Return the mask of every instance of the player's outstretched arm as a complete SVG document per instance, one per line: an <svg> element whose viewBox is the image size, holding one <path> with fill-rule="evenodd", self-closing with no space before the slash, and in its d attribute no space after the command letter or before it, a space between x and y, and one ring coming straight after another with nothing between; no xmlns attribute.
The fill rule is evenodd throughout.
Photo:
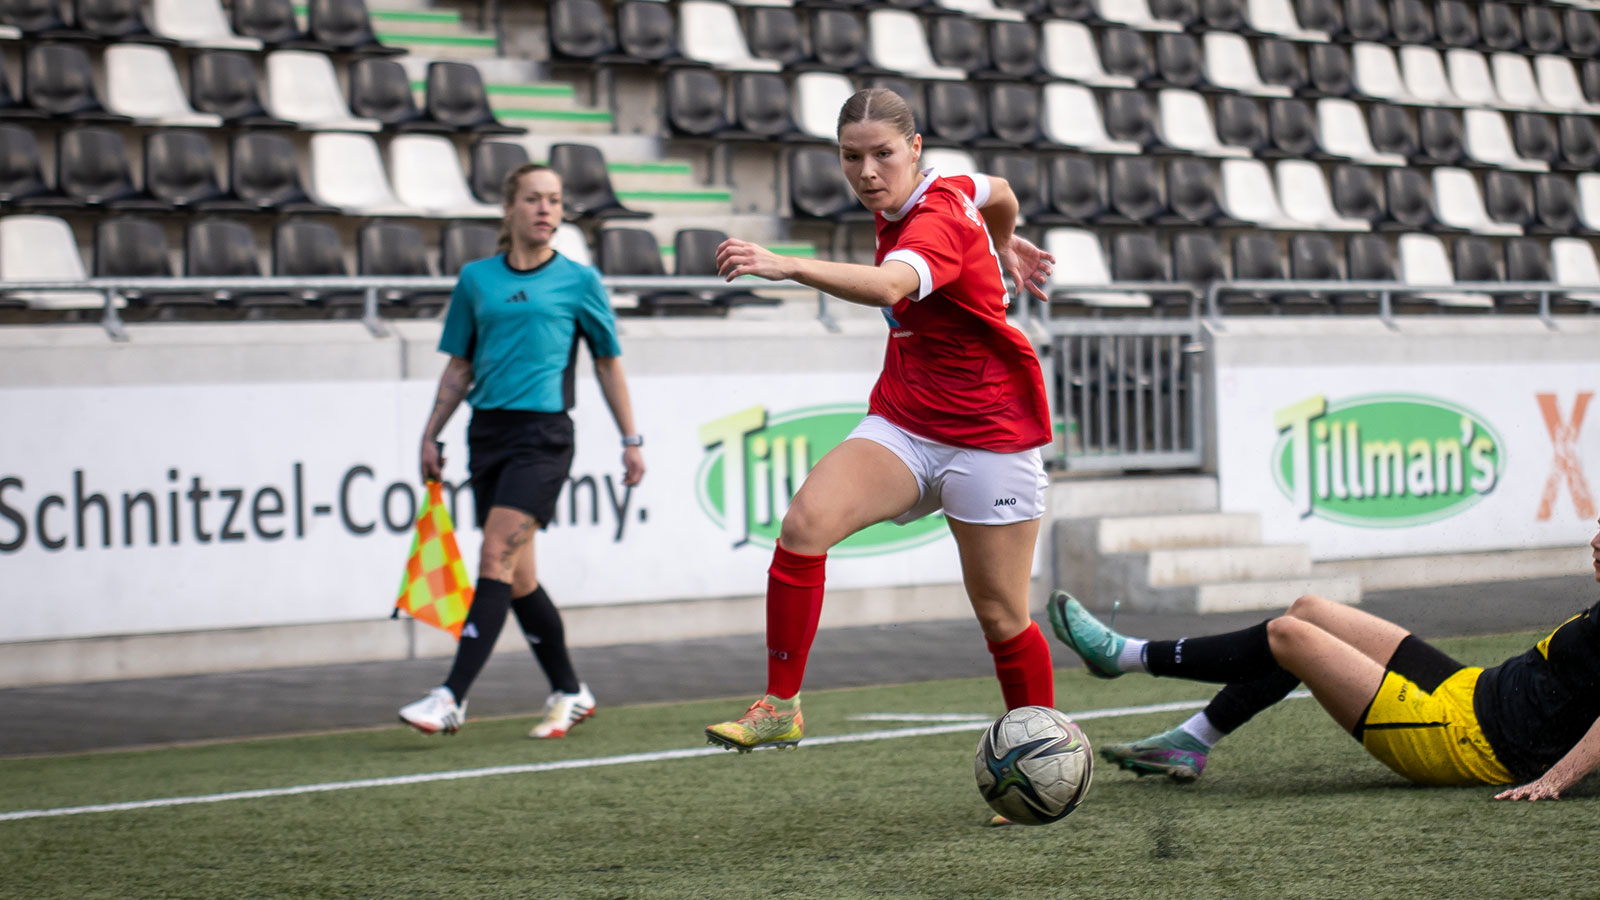
<svg viewBox="0 0 1600 900"><path fill-rule="evenodd" d="M869 306L888 307L919 290L919 277L909 264L891 260L878 267L813 259L781 257L752 242L731 238L719 246L717 256L719 274L730 281L743 275L753 275L769 280L792 280L847 301Z"/></svg>
<svg viewBox="0 0 1600 900"><path fill-rule="evenodd" d="M1542 776L1534 782L1504 791L1496 795L1494 799L1525 800L1558 799L1562 793L1576 784L1600 766L1600 719L1591 725L1583 738Z"/></svg>

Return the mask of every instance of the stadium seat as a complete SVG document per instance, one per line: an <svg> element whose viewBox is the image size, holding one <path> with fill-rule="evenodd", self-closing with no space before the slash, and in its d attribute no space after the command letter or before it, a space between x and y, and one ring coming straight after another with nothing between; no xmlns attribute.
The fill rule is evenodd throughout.
<svg viewBox="0 0 1600 900"><path fill-rule="evenodd" d="M1386 213L1375 170L1356 165L1345 164L1334 167L1330 180L1332 200L1336 213L1345 218L1363 221L1375 227L1386 220Z"/></svg>
<svg viewBox="0 0 1600 900"><path fill-rule="evenodd" d="M728 236L724 231L714 229L693 228L678 230L674 236L674 274L678 276L697 277L716 277L718 273L716 261L716 250ZM708 294L707 298L714 306L729 307L760 305L768 306L780 305L781 301L764 297L745 291L733 292L720 292Z"/></svg>
<svg viewBox="0 0 1600 900"><path fill-rule="evenodd" d="M1111 273L1113 282L1172 282L1170 261L1160 241L1155 234L1147 232L1119 232L1111 236ZM1152 292L1152 302L1160 307L1188 308L1191 303L1191 294L1186 291Z"/></svg>
<svg viewBox="0 0 1600 900"><path fill-rule="evenodd" d="M264 44L257 38L240 36L234 33L218 0L153 0L151 6L154 31L163 36L179 41L186 47L198 49L218 49L248 51L260 51Z"/></svg>
<svg viewBox="0 0 1600 900"><path fill-rule="evenodd" d="M1291 280L1312 281L1344 281L1344 265L1338 250L1330 236L1317 234L1301 234L1292 236L1289 243L1289 272Z"/></svg>
<svg viewBox="0 0 1600 900"><path fill-rule="evenodd" d="M1371 229L1370 222L1365 219L1341 216L1333 205L1329 186L1321 168L1314 163L1305 160L1285 159L1276 163L1275 170L1276 185L1284 216L1298 227L1329 231L1363 231Z"/></svg>
<svg viewBox="0 0 1600 900"><path fill-rule="evenodd" d="M1516 154L1523 159L1544 164L1547 168L1558 166L1561 162L1561 152L1556 132L1548 117L1530 113L1515 113L1512 118L1512 137Z"/></svg>
<svg viewBox="0 0 1600 900"><path fill-rule="evenodd" d="M1417 103L1417 99L1412 97L1406 87L1395 55L1392 49L1382 44L1363 42L1352 46L1353 83L1357 94L1398 103Z"/></svg>
<svg viewBox="0 0 1600 900"><path fill-rule="evenodd" d="M118 43L107 47L103 57L107 87L106 104L111 111L131 118L141 125L184 127L216 127L222 124L221 116L209 113L198 113L189 105L168 51L162 47L135 43Z"/></svg>
<svg viewBox="0 0 1600 900"><path fill-rule="evenodd" d="M70 18L63 16L62 4L53 0L8 0L0 10L0 27L8 28L7 39L15 39L20 36L29 40L91 40L92 36L71 24Z"/></svg>
<svg viewBox="0 0 1600 900"><path fill-rule="evenodd" d="M1151 83L1155 86L1211 91L1217 88L1206 77L1207 60L1203 58L1200 43L1191 35L1179 33L1158 35L1155 44L1155 80Z"/></svg>
<svg viewBox="0 0 1600 900"><path fill-rule="evenodd" d="M164 229L152 220L130 216L118 216L102 219L95 226L93 274L98 278L171 278L175 275ZM193 295L165 295L147 296L141 292L123 291L123 297L131 303L145 302L154 307L208 303L209 299Z"/></svg>
<svg viewBox="0 0 1600 900"><path fill-rule="evenodd" d="M641 64L670 65L692 64L680 52L676 36L676 25L669 6L654 0L628 0L616 6L616 45L623 57Z"/></svg>
<svg viewBox="0 0 1600 900"><path fill-rule="evenodd" d="M1270 235L1258 233L1242 233L1233 238L1232 266L1234 279L1244 281L1275 281L1285 279L1285 268L1277 241ZM1226 291L1219 296L1225 310L1237 314L1258 314L1277 313L1282 311L1275 299L1279 291Z"/></svg>
<svg viewBox="0 0 1600 900"><path fill-rule="evenodd" d="M807 72L797 76L794 82L795 106L795 123L802 133L823 141L836 141L839 110L855 91L853 84L846 76L828 72ZM930 120L929 129L935 128Z"/></svg>
<svg viewBox="0 0 1600 900"><path fill-rule="evenodd" d="M25 104L13 90L9 76L6 71L6 59L4 54L0 52L0 121L37 120L44 118L44 113Z"/></svg>
<svg viewBox="0 0 1600 900"><path fill-rule="evenodd" d="M1146 156L1112 158L1107 165L1109 213L1099 216L1099 224L1150 224L1166 217L1167 208L1161 197L1161 168L1154 158Z"/></svg>
<svg viewBox="0 0 1600 900"><path fill-rule="evenodd" d="M1331 97L1342 98L1351 96L1354 92L1354 75L1350 56L1343 46L1332 44L1314 44L1307 47L1307 63L1308 87L1302 95L1309 97Z"/></svg>
<svg viewBox="0 0 1600 900"><path fill-rule="evenodd" d="M418 215L423 214L400 202L391 188L377 143L368 135L333 132L323 132L312 135L310 142L311 193L319 202L339 208L348 215Z"/></svg>
<svg viewBox="0 0 1600 900"><path fill-rule="evenodd" d="M1498 110L1468 109L1464 111L1465 150L1468 157L1481 164L1520 171L1546 171L1549 164L1519 156L1504 117Z"/></svg>
<svg viewBox="0 0 1600 900"><path fill-rule="evenodd" d="M390 170L395 195L402 204L429 216L464 218L499 218L502 214L501 206L479 202L472 196L461 170L456 148L448 138L435 135L408 134L396 136L389 145Z"/></svg>
<svg viewBox="0 0 1600 900"><path fill-rule="evenodd" d="M1222 206L1227 215L1261 228L1272 229L1304 227L1289 219L1279 202L1272 178L1265 164L1257 160L1228 159L1221 162Z"/></svg>
<svg viewBox="0 0 1600 900"><path fill-rule="evenodd" d="M35 133L32 129L13 124L0 124L0 204L22 208L38 208L71 209L81 205L76 201L52 190L44 179L42 160Z"/></svg>
<svg viewBox="0 0 1600 900"><path fill-rule="evenodd" d="M1437 219L1436 206L1431 185L1427 177L1420 171L1413 169L1392 169L1385 173L1384 182L1387 205L1387 220L1378 224L1379 230L1396 231L1433 231L1450 230Z"/></svg>
<svg viewBox="0 0 1600 900"><path fill-rule="evenodd" d="M1294 0L1294 15L1301 27L1324 34L1328 38L1344 35L1343 15L1338 0Z"/></svg>
<svg viewBox="0 0 1600 900"><path fill-rule="evenodd" d="M598 148L587 144L557 143L549 148L549 165L562 177L566 218L570 221L580 219L649 218L652 214L625 207L617 197L610 180L604 156Z"/></svg>
<svg viewBox="0 0 1600 900"><path fill-rule="evenodd" d="M1390 240L1377 235L1354 235L1347 239L1346 253L1348 262L1348 278L1355 281L1398 281L1398 264Z"/></svg>
<svg viewBox="0 0 1600 900"><path fill-rule="evenodd" d="M441 249L440 275L451 277L457 276L466 263L496 255L498 251L499 226L477 223L463 222L451 222L442 230L440 242Z"/></svg>
<svg viewBox="0 0 1600 900"><path fill-rule="evenodd" d="M259 249L251 228L246 224L230 219L208 217L194 221L186 228L184 276L200 278L250 278L263 276ZM209 292L215 299L230 301L233 308L257 313L268 307L294 307L303 305L301 299L284 293L259 291L217 291Z"/></svg>
<svg viewBox="0 0 1600 900"><path fill-rule="evenodd" d="M290 219L278 224L274 230L272 273L277 276L314 278L343 277L350 275L345 259L343 241L338 230L327 223L305 219ZM328 291L307 290L294 292L301 301L320 303L337 314L358 311L365 305L365 291Z"/></svg>
<svg viewBox="0 0 1600 900"><path fill-rule="evenodd" d="M1496 92L1502 102L1509 107L1528 109L1543 109L1546 105L1540 93L1538 84L1529 59L1519 54L1507 52L1495 52L1490 57L1490 65Z"/></svg>
<svg viewBox="0 0 1600 900"><path fill-rule="evenodd" d="M1446 68L1452 93L1465 105L1498 106L1502 104L1486 59L1482 54L1470 49L1449 49L1445 55Z"/></svg>
<svg viewBox="0 0 1600 900"><path fill-rule="evenodd" d="M1494 222L1487 214L1477 179L1472 173L1464 169L1451 167L1440 167L1432 170L1432 190L1436 217L1443 225L1480 234L1505 236L1522 234L1521 226Z"/></svg>
<svg viewBox="0 0 1600 900"><path fill-rule="evenodd" d="M1522 7L1522 25L1524 46L1535 54L1564 53L1566 44L1557 12L1550 7L1534 4L1529 4Z"/></svg>
<svg viewBox="0 0 1600 900"><path fill-rule="evenodd" d="M745 32L748 48L756 57L779 61L787 71L801 71L816 67L805 47L798 15L792 7L752 7L747 11Z"/></svg>
<svg viewBox="0 0 1600 900"><path fill-rule="evenodd" d="M1345 32L1349 39L1358 42L1384 42L1392 39L1390 28L1388 12L1381 0L1344 0L1344 14Z"/></svg>
<svg viewBox="0 0 1600 900"><path fill-rule="evenodd" d="M1507 240L1505 248L1505 280L1517 282L1550 282L1554 280L1548 249L1543 241L1527 238L1514 238ZM1537 294L1498 295L1496 299L1500 306L1523 305L1538 303ZM1552 308L1572 303L1562 296L1558 294L1550 296Z"/></svg>
<svg viewBox="0 0 1600 900"><path fill-rule="evenodd" d="M1034 146L1041 138L1041 110L1038 90L1032 86L1014 83L998 83L991 86L988 92L989 127L994 139L978 142L977 146L994 146L1002 148Z"/></svg>
<svg viewBox="0 0 1600 900"><path fill-rule="evenodd" d="M1535 176L1533 189L1534 215L1538 232L1565 235L1576 234L1580 230L1578 205L1579 199L1574 183L1565 177L1547 174Z"/></svg>
<svg viewBox="0 0 1600 900"><path fill-rule="evenodd" d="M1172 89L1158 91L1159 133L1162 141L1165 145L1195 154L1216 157L1241 157L1250 155L1247 150L1223 145L1219 140L1211 116L1210 108L1204 97L1195 92Z"/></svg>
<svg viewBox="0 0 1600 900"><path fill-rule="evenodd" d="M683 0L678 4L679 30L679 45L686 58L721 68L736 71L781 71L783 67L777 60L759 59L750 54L733 7L716 0Z"/></svg>
<svg viewBox="0 0 1600 900"><path fill-rule="evenodd" d="M334 48L327 44L315 40L299 25L292 0L232 0L232 30L240 36L260 40L266 49L293 49L332 52Z"/></svg>
<svg viewBox="0 0 1600 900"><path fill-rule="evenodd" d="M1051 20L1044 23L1041 30L1043 43L1042 64L1047 74L1055 78L1100 87L1132 88L1138 86L1133 79L1109 74L1105 71L1091 30L1080 22Z"/></svg>
<svg viewBox="0 0 1600 900"><path fill-rule="evenodd" d="M1201 27L1201 19L1200 0L1150 0L1150 10L1155 19L1175 22L1186 29L1197 29Z"/></svg>
<svg viewBox="0 0 1600 900"><path fill-rule="evenodd" d="M268 115L260 100L254 66L249 56L239 51L212 51L192 54L190 64L190 95L196 111L218 115L228 126L248 128L278 127L293 128L295 123Z"/></svg>
<svg viewBox="0 0 1600 900"><path fill-rule="evenodd" d="M1134 29L1115 27L1107 29L1102 33L1099 54L1100 61L1106 72L1111 75L1127 79L1131 82L1143 86L1151 86L1155 79L1154 66L1146 38Z"/></svg>
<svg viewBox="0 0 1600 900"><path fill-rule="evenodd" d="M1023 152L1000 152L991 156L985 172L1006 180L1018 202L1018 218L1030 224L1044 224L1036 220L1048 215L1048 194L1043 171L1038 158L1034 154Z"/></svg>
<svg viewBox="0 0 1600 900"><path fill-rule="evenodd" d="M1574 116L1558 117L1557 129L1561 151L1561 164L1563 168L1581 171L1589 171L1600 167L1600 142L1592 122L1585 118Z"/></svg>
<svg viewBox="0 0 1600 900"><path fill-rule="evenodd" d="M1425 46L1407 45L1399 48L1399 63L1402 74L1404 92L1412 101L1425 104L1451 106L1460 105L1460 100L1454 94L1451 89L1443 58L1435 48Z"/></svg>
<svg viewBox="0 0 1600 900"><path fill-rule="evenodd" d="M1268 108L1268 123L1271 146L1269 156L1278 156L1317 159L1333 158L1322 149L1315 113L1304 100L1273 100Z"/></svg>
<svg viewBox="0 0 1600 900"><path fill-rule="evenodd" d="M1127 152L1136 153L1154 151L1165 146L1157 131L1148 95L1138 91L1109 91L1106 96L1104 128L1111 141L1099 147L1083 146L1091 151L1117 153ZM1057 116L1057 111L1047 107L1047 114L1053 122ZM1092 119L1087 125L1078 122L1078 127L1091 127Z"/></svg>
<svg viewBox="0 0 1600 900"><path fill-rule="evenodd" d="M601 273L608 276L629 276L662 277L666 275L660 248L653 234L647 230L634 228L614 227L601 230L597 237L597 259ZM640 292L637 302L639 313L662 315L675 313L706 314L716 309L701 295L682 292Z"/></svg>
<svg viewBox="0 0 1600 900"><path fill-rule="evenodd" d="M925 131L927 126L927 118L925 96L921 83L894 76L877 76L870 80L869 85L873 87L882 87L897 94L906 101L912 112L918 132Z"/></svg>
<svg viewBox="0 0 1600 900"><path fill-rule="evenodd" d="M1526 233L1537 233L1535 226L1533 194L1527 181L1518 174L1501 170L1492 170L1485 173L1484 190L1484 207L1489 218L1494 222L1518 226Z"/></svg>
<svg viewBox="0 0 1600 900"><path fill-rule="evenodd" d="M1256 64L1261 79L1265 84L1284 87L1294 94L1307 84L1306 68L1299 51L1294 44L1286 40L1273 38L1260 40L1257 44Z"/></svg>
<svg viewBox="0 0 1600 900"><path fill-rule="evenodd" d="M618 52L604 8L597 0L557 0L549 5L547 15L551 55L554 60L575 60L598 65L609 65L626 62L626 57Z"/></svg>
<svg viewBox="0 0 1600 900"><path fill-rule="evenodd" d="M1435 21L1440 42L1448 47L1461 48L1477 48L1480 44L1480 35L1474 10L1469 0L1437 0L1435 11Z"/></svg>
<svg viewBox="0 0 1600 900"><path fill-rule="evenodd" d="M302 186L294 147L288 138L273 132L247 132L233 137L230 153L230 185L234 196L255 205L258 209L289 213L336 213L337 208L311 200Z"/></svg>
<svg viewBox="0 0 1600 900"><path fill-rule="evenodd" d="M551 248L573 261L585 266L594 267L593 258L585 232L577 225L572 223L562 223L557 228L551 240ZM645 2L655 2L655 0L645 0Z"/></svg>
<svg viewBox="0 0 1600 900"><path fill-rule="evenodd" d="M1410 233L1401 235L1398 241L1399 268L1401 281L1408 286L1435 287L1446 287L1454 284L1454 275L1443 242L1434 235ZM1492 309L1494 304L1491 295L1446 290L1437 292L1431 291L1413 295L1418 299L1430 301L1442 307L1458 309Z"/></svg>
<svg viewBox="0 0 1600 900"><path fill-rule="evenodd" d="M97 127L80 127L61 132L57 152L57 186L63 194L85 205L132 211L160 211L171 208L139 190L134 184L127 150L122 136L119 132Z"/></svg>
<svg viewBox="0 0 1600 900"><path fill-rule="evenodd" d="M1563 25L1568 52L1577 59L1592 59L1600 55L1600 26L1594 13L1586 10L1570 7L1563 12Z"/></svg>
<svg viewBox="0 0 1600 900"><path fill-rule="evenodd" d="M790 205L794 216L838 222L856 222L871 221L873 214L862 208L840 169L837 151L820 148L799 148L791 152L789 162Z"/></svg>
<svg viewBox="0 0 1600 900"><path fill-rule="evenodd" d="M1247 33L1249 29L1246 23L1242 0L1203 0L1201 12L1202 26L1204 30L1234 33Z"/></svg>
<svg viewBox="0 0 1600 900"><path fill-rule="evenodd" d="M987 118L984 113L982 100L976 87L969 82L935 82L927 86L928 129L923 138L926 146L949 146L976 145L988 142L990 135ZM841 91L835 109L850 95Z"/></svg>
<svg viewBox="0 0 1600 900"><path fill-rule="evenodd" d="M904 10L879 8L868 15L869 55L871 63L878 68L900 73L910 78L934 80L961 80L965 75L960 69L938 65L932 57L921 21L915 14Z"/></svg>
<svg viewBox="0 0 1600 900"><path fill-rule="evenodd" d="M1578 238L1555 238L1550 245L1555 282L1565 288L1568 299L1600 306L1600 267L1597 263L1593 246L1588 241Z"/></svg>
<svg viewBox="0 0 1600 900"><path fill-rule="evenodd" d="M1323 149L1328 153L1369 165L1397 166L1407 164L1407 159L1390 154L1379 153L1372 145L1360 107L1347 99L1325 98L1316 102L1320 137Z"/></svg>
<svg viewBox="0 0 1600 900"><path fill-rule="evenodd" d="M1590 59L1583 62L1580 74L1581 86L1584 94L1590 103L1600 104L1600 60Z"/></svg>
<svg viewBox="0 0 1600 900"><path fill-rule="evenodd" d="M1033 80L1039 78L1042 72L1040 35L1033 25L1025 22L1001 22L991 23L989 31L990 58L994 69L1000 76L1020 80Z"/></svg>
<svg viewBox="0 0 1600 900"><path fill-rule="evenodd" d="M957 13L965 17L989 21L998 21L1021 22L1025 20L1025 14L998 5L991 0L933 0L934 7L940 12Z"/></svg>
<svg viewBox="0 0 1600 900"><path fill-rule="evenodd" d="M1149 309L1152 305L1150 295L1140 292L1121 292L1094 290L1113 283L1099 239L1093 232L1069 228L1051 228L1043 234L1044 248L1059 260L1071 260L1073 265L1054 268L1045 287L1052 303L1079 304L1092 310Z"/></svg>
<svg viewBox="0 0 1600 900"><path fill-rule="evenodd" d="M49 216L27 215L0 216L0 282L53 281L83 281L88 277L73 231L65 220ZM103 308L105 301L103 295L91 292L15 292L9 295L12 301L20 301L35 309L69 310Z"/></svg>
<svg viewBox="0 0 1600 900"><path fill-rule="evenodd" d="M769 73L740 73L736 78L734 91L735 127L739 129L737 136L760 140L809 140L810 137L801 133L791 114L792 105L788 87L782 76ZM725 139L730 135L721 135Z"/></svg>
<svg viewBox="0 0 1600 900"><path fill-rule="evenodd" d="M946 15L934 17L928 24L928 42L931 55L938 65L961 70L968 77L976 75L992 75L986 36L983 28L977 20L963 16Z"/></svg>
<svg viewBox="0 0 1600 900"><path fill-rule="evenodd" d="M354 60L349 67L349 96L351 113L360 118L376 120L385 128L404 132L411 131L449 133L455 130L447 125L425 118L415 101L410 79L403 65L389 58L367 57Z"/></svg>
<svg viewBox="0 0 1600 900"><path fill-rule="evenodd" d="M1545 55L1534 58L1534 65L1540 95L1547 106L1562 111L1593 114L1600 113L1600 106L1589 101L1580 85L1577 72L1570 60L1560 56Z"/></svg>
<svg viewBox="0 0 1600 900"><path fill-rule="evenodd" d="M1289 0L1249 0L1246 16L1249 26L1260 33L1298 41L1326 41L1329 37L1326 32L1317 30L1315 26L1303 26Z"/></svg>
<svg viewBox="0 0 1600 900"><path fill-rule="evenodd" d="M1207 160L1190 157L1177 157L1168 162L1166 203L1171 215L1159 224L1172 224L1223 227L1239 226L1245 223L1224 212L1220 199L1221 191L1219 179L1215 166Z"/></svg>
<svg viewBox="0 0 1600 900"><path fill-rule="evenodd" d="M1263 83L1248 42L1241 36L1209 31L1204 37L1204 49L1206 76L1210 83L1220 88L1263 97L1292 97L1292 90L1282 85Z"/></svg>
<svg viewBox="0 0 1600 900"><path fill-rule="evenodd" d="M690 137L705 137L738 136L726 113L728 102L722 81L712 70L695 68L680 68L667 73L664 90L666 123L673 134Z"/></svg>
<svg viewBox="0 0 1600 900"><path fill-rule="evenodd" d="M162 204L205 211L228 212L250 212L257 206L228 195L219 182L210 139L203 133L185 130L165 130L149 134L144 141L144 184L148 193Z"/></svg>
<svg viewBox="0 0 1600 900"><path fill-rule="evenodd" d="M1222 144L1243 149L1257 156L1270 157L1275 155L1270 143L1266 116L1260 105L1249 97L1229 94L1217 98L1216 113L1217 134Z"/></svg>
<svg viewBox="0 0 1600 900"><path fill-rule="evenodd" d="M1063 154L1050 157L1047 164L1048 178L1049 213L1040 217L1038 224L1090 224L1108 212L1105 180L1096 162L1088 157Z"/></svg>
<svg viewBox="0 0 1600 900"><path fill-rule="evenodd" d="M1519 18L1508 4L1496 2L1481 2L1479 6L1480 39L1483 45L1493 50L1506 51L1517 50L1522 47L1522 33Z"/></svg>
<svg viewBox="0 0 1600 900"><path fill-rule="evenodd" d="M1182 25L1176 22L1158 19L1152 14L1147 0L1099 0L1098 6L1101 17L1111 23L1151 32L1174 32L1182 30Z"/></svg>
<svg viewBox="0 0 1600 900"><path fill-rule="evenodd" d="M1495 243L1486 238L1477 236L1456 238L1451 248L1453 275L1456 282L1492 282L1504 280L1504 259Z"/></svg>
<svg viewBox="0 0 1600 900"><path fill-rule="evenodd" d="M357 269L360 276L397 277L426 277L432 275L427 258L427 247L422 234L417 228L405 224L375 221L362 226L357 235ZM449 294L436 292L408 292L395 289L379 290L378 299L383 306L409 306L420 312L444 306Z"/></svg>
<svg viewBox="0 0 1600 900"><path fill-rule="evenodd" d="M140 0L75 0L76 26L93 40L123 44L135 42L170 45L175 43L174 39L153 33L145 19Z"/></svg>
<svg viewBox="0 0 1600 900"><path fill-rule="evenodd" d="M1201 288L1215 281L1225 280L1228 276L1224 255L1213 231L1182 232L1173 238L1173 279Z"/></svg>
<svg viewBox="0 0 1600 900"><path fill-rule="evenodd" d="M1438 37L1430 4L1422 0L1393 0L1391 6L1390 27L1395 40L1405 46L1433 45Z"/></svg>
<svg viewBox="0 0 1600 900"><path fill-rule="evenodd" d="M308 31L312 40L326 44L341 52L368 55L400 55L406 51L402 48L385 46L379 42L372 28L370 19L364 0L309 0Z"/></svg>
<svg viewBox="0 0 1600 900"><path fill-rule="evenodd" d="M932 167L941 175L950 176L977 174L980 170L975 157L967 151L953 148L924 148L921 158L922 168Z"/></svg>
<svg viewBox="0 0 1600 900"><path fill-rule="evenodd" d="M297 50L276 50L266 56L267 92L267 108L273 116L294 122L302 128L325 131L375 132L381 130L381 123L371 119L353 117L350 113L329 57L320 53Z"/></svg>
<svg viewBox="0 0 1600 900"><path fill-rule="evenodd" d="M1576 181L1577 189L1576 193L1578 220L1590 232L1600 232L1600 173L1587 172L1578 175Z"/></svg>
<svg viewBox="0 0 1600 900"><path fill-rule="evenodd" d="M1465 139L1461 118L1456 111L1440 108L1424 108L1418 111L1418 155L1413 158L1414 162L1429 165L1458 165L1466 162Z"/></svg>
<svg viewBox="0 0 1600 900"><path fill-rule="evenodd" d="M27 46L22 81L25 98L31 107L53 117L70 119L82 122L101 122L111 124L130 124L132 119L105 110L95 89L92 69L87 53L78 45L42 43Z"/></svg>
<svg viewBox="0 0 1600 900"><path fill-rule="evenodd" d="M473 145L470 156L469 180L473 196L481 203L499 205L504 205L504 182L510 172L530 162L528 151L520 144L507 141L481 140Z"/></svg>
<svg viewBox="0 0 1600 900"><path fill-rule="evenodd" d="M814 55L819 65L834 71L848 72L860 69L867 64L867 31L860 17L852 12L836 9L816 9L811 14L811 44Z"/></svg>
<svg viewBox="0 0 1600 900"><path fill-rule="evenodd" d="M498 121L490 106L482 76L476 66L464 62L434 61L428 65L426 84L426 112L432 120L452 127L458 131L479 134L525 134L526 128L506 125Z"/></svg>
<svg viewBox="0 0 1600 900"><path fill-rule="evenodd" d="M1418 155L1418 139L1417 130L1407 110L1401 107L1384 103L1371 103L1367 109L1369 120L1369 135L1374 148L1378 153L1389 154L1411 159Z"/></svg>

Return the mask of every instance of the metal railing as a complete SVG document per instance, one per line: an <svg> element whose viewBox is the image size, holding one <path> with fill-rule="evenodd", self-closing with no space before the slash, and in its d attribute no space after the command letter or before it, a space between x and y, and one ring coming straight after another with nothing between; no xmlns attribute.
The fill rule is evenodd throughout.
<svg viewBox="0 0 1600 900"><path fill-rule="evenodd" d="M1225 327L1220 298L1228 293L1259 293L1270 294L1301 293L1313 296L1364 294L1377 297L1378 317L1391 328L1396 328L1393 307L1396 298L1415 297L1426 299L1428 295L1532 295L1538 298L1537 315L1546 326L1554 329L1558 327L1551 308L1551 297L1571 295L1600 298L1600 285L1589 289L1550 282L1457 282L1432 286L1383 281L1240 280L1211 282L1205 289L1205 315L1214 326ZM1594 301L1589 301L1592 313L1598 309Z"/></svg>

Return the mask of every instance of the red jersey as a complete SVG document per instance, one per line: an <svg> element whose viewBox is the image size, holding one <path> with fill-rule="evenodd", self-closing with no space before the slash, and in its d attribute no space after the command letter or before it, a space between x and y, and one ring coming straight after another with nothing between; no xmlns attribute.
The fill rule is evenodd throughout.
<svg viewBox="0 0 1600 900"><path fill-rule="evenodd" d="M1029 340L1006 319L1007 298L1000 265L978 207L988 198L989 185L986 176L941 177L931 169L898 213L876 213L876 264L895 259L915 268L921 281L916 292L883 311L890 330L883 371L871 395L870 411L914 434L942 443L1001 452L1016 452L1040 446L1051 441L1049 406L1038 359Z"/></svg>

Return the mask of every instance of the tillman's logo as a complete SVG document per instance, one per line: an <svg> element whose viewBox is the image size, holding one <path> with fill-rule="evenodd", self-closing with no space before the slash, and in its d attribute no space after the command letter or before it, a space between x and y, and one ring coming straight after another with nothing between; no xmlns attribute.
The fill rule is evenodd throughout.
<svg viewBox="0 0 1600 900"><path fill-rule="evenodd" d="M813 466L826 452L845 439L867 411L859 405L809 407L777 414L758 404L702 425L698 434L706 453L697 473L696 492L702 510L725 531L733 547L749 544L769 548L774 546L789 504ZM882 522L857 533L830 550L831 556L868 556L898 551L933 542L946 533L943 515L932 515L903 526Z"/></svg>
<svg viewBox="0 0 1600 900"><path fill-rule="evenodd" d="M1277 411L1274 424L1281 434L1272 457L1272 475L1300 517L1315 516L1344 524L1368 527L1412 526L1443 520L1464 510L1495 489L1504 465L1503 444L1494 429L1479 416L1452 403L1422 396L1393 394L1353 397L1333 404L1319 394Z"/></svg>

